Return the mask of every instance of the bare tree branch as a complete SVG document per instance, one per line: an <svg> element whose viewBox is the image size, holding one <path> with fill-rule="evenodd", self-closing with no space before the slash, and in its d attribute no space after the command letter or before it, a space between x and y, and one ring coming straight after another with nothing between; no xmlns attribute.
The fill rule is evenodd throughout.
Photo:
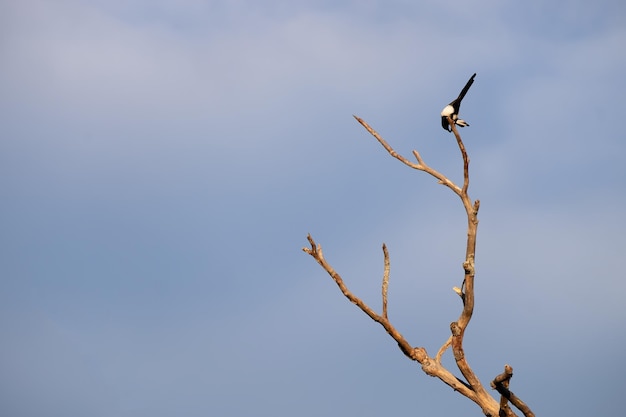
<svg viewBox="0 0 626 417"><path fill-rule="evenodd" d="M456 127L456 123L452 123L452 130L454 133L457 143L462 154L464 165L464 182L462 190L462 195L467 195L467 192L469 184L469 158L466 151L463 143ZM452 120L449 115L447 120L451 121Z"/></svg>
<svg viewBox="0 0 626 417"><path fill-rule="evenodd" d="M508 416L510 411L508 405L508 401L523 413L525 417L535 417L535 415L528 406L519 398L508 389L510 381L513 375L513 368L507 364L504 369L504 372L495 377L491 383L491 387L497 390L501 395L499 416Z"/></svg>
<svg viewBox="0 0 626 417"><path fill-rule="evenodd" d="M413 153L418 161L417 165L410 161L395 151L381 136L362 119L356 116L353 116L371 135L375 137L378 141L387 151L391 156L399 160L406 165L414 169L426 172L437 179L439 183L446 186L458 195L461 196L461 188L456 185L442 174L425 164L419 153L414 150Z"/></svg>
<svg viewBox="0 0 626 417"><path fill-rule="evenodd" d="M430 357L424 347L413 347L390 322L388 316L388 291L390 271L390 262L387 247L383 243L384 269L382 284L382 315L378 314L348 289L341 277L324 258L321 246L316 243L310 235L307 236L310 246L302 249L317 261L336 283L345 297L358 307L373 320L380 324L397 343L402 352L409 358L420 363L424 372L429 375L438 378L446 384L480 406L484 414L493 417L500 416L513 417L517 415L507 406L509 401L528 417L534 417L529 408L512 393L508 390L508 384L512 373L496 377L491 385L503 396L499 404L486 390L467 361L463 346L464 334L473 314L474 302L475 255L478 220L477 216L480 206L480 200L472 201L469 196L469 159L466 149L453 120L448 116L448 121L455 136L463 161L463 186L459 187L444 175L426 164L417 150L412 151L418 163L412 162L395 151L380 135L361 118L354 116L357 121L381 144L390 155L411 168L428 173L459 196L465 209L467 217L467 239L465 259L463 263L464 276L461 288L454 287L454 290L460 297L464 305L457 321L451 323L450 327L451 335L441 347L434 358ZM457 378L441 364L441 357L451 347L456 364L464 379Z"/></svg>
<svg viewBox="0 0 626 417"><path fill-rule="evenodd" d="M452 336L450 336L447 340L441 347L437 353L435 358L436 362L440 364L441 362L441 357L450 346L452 342Z"/></svg>
<svg viewBox="0 0 626 417"><path fill-rule="evenodd" d="M463 345L463 339L465 330L473 314L474 304L474 280L475 270L474 265L477 229L478 222L477 215L477 206L472 205L468 194L469 180L469 159L464 145L456 127L450 117L448 118L462 155L463 161L464 184L460 196L467 213L468 223L466 254L466 258L463 264L463 268L465 272L463 283L463 301L464 307L458 320L451 324L452 339L451 343L455 360L459 369L470 385L473 389L482 395L488 395L484 387L467 362L464 354Z"/></svg>
<svg viewBox="0 0 626 417"><path fill-rule="evenodd" d="M426 349L422 347L412 347L400 333L389 321L386 317L379 315L364 302L349 290L341 277L325 259L322 250L321 245L317 244L310 234L306 237L311 247L304 247L302 250L313 257L331 277L339 287L341 291L348 300L357 306L374 321L382 325L387 332L397 343L402 352L409 358L421 364L424 372L431 376L437 377L456 391L469 398L475 402L479 403L479 400L474 392L467 384L456 377L432 358L428 356ZM497 405L494 400L494 406L497 410Z"/></svg>
<svg viewBox="0 0 626 417"><path fill-rule="evenodd" d="M509 365L505 365L505 371L501 374L497 376L491 383L492 388L496 388L496 384L501 384L502 388L508 389L510 380L512 376L512 369ZM501 395L500 401L500 405L499 416L505 416L509 410L508 401L507 396Z"/></svg>
<svg viewBox="0 0 626 417"><path fill-rule="evenodd" d="M382 308L383 318L387 320L388 318L387 304L388 298L388 290L390 267L389 254L386 245L383 243L382 247L384 256L384 271L382 285Z"/></svg>
<svg viewBox="0 0 626 417"><path fill-rule="evenodd" d="M307 238L311 246L310 249L306 247L302 250L312 256L332 278L338 286L345 297L349 299L352 303L356 305L366 314L372 319L382 325L388 333L398 344L405 355L413 359L414 353L414 349L385 317L379 315L364 302L350 291L345 284L342 278L325 259L322 250L321 246L316 243L309 233Z"/></svg>

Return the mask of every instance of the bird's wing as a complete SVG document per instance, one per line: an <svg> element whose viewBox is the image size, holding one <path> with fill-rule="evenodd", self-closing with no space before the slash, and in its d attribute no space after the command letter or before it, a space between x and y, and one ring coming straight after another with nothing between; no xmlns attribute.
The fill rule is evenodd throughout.
<svg viewBox="0 0 626 417"><path fill-rule="evenodd" d="M442 122L442 126L445 130L450 131L451 131L448 120L447 116L442 116L441 118Z"/></svg>

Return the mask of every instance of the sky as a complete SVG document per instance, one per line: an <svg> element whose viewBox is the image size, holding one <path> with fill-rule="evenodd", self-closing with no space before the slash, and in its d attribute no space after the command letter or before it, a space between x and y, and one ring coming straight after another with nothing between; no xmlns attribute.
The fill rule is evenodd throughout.
<svg viewBox="0 0 626 417"><path fill-rule="evenodd" d="M478 407L406 359L386 332L345 299L328 275L303 250L309 232L352 291L379 312L384 241L392 258L388 316L408 341L434 355L449 335L449 323L457 319L462 306L452 287L462 284L466 232L464 210L457 196L424 173L412 170L391 157L351 116L359 115L409 160L417 149L428 164L460 184L463 165L453 135L441 129L439 113L475 71L477 75L460 111L470 126L460 130L470 156L470 198L481 200L477 248L475 313L465 335L465 356L485 386L509 363L515 371L510 388L539 415L618 415L625 383L626 283L620 270L625 250L626 136L620 122L626 85L626 6L619 0L548 2L362 0L358 1L62 0L3 0L0 9L0 413L12 417L318 416L483 415ZM458 375L449 350L443 363Z"/></svg>

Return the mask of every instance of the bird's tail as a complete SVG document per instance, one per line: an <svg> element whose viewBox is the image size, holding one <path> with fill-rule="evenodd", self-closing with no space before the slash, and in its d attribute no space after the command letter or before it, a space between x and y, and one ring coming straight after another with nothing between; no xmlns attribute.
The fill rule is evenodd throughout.
<svg viewBox="0 0 626 417"><path fill-rule="evenodd" d="M462 101L462 100L466 94L473 83L476 75L476 73L474 73L468 81L462 90L457 99L458 102Z"/></svg>

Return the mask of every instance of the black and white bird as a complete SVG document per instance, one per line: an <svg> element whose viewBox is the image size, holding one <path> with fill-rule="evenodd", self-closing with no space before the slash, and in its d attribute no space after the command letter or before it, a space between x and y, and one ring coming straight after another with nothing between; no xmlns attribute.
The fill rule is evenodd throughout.
<svg viewBox="0 0 626 417"><path fill-rule="evenodd" d="M461 127L469 126L469 124L463 120L458 118L458 114L460 109L461 102L471 86L473 84L476 73L474 73L468 81L462 90L457 98L451 102L443 109L441 113L441 117L442 127L449 132L453 131L448 121L448 116L450 116L453 122L457 125Z"/></svg>

